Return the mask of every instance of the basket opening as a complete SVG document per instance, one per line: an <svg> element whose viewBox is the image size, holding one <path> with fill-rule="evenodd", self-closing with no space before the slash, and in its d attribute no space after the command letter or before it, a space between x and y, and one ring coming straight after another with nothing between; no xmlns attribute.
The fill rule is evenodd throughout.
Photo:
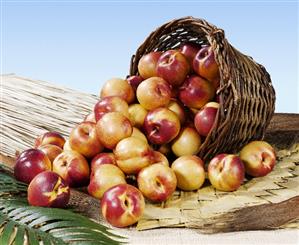
<svg viewBox="0 0 299 245"><path fill-rule="evenodd" d="M184 27L180 27L176 29L168 30L168 32L162 34L159 39L154 48L155 49L147 50L148 52L155 51L164 51L172 49L177 49L182 45L186 43L193 43L201 46L204 45L208 45L209 43L204 33L199 33L198 30L196 32L189 29L191 28L186 29Z"/></svg>

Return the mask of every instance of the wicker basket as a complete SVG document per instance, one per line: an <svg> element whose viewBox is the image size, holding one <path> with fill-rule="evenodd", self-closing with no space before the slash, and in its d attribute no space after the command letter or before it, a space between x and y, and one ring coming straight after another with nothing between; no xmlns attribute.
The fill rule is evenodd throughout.
<svg viewBox="0 0 299 245"><path fill-rule="evenodd" d="M130 70L130 75L138 74L137 66L140 59L143 55L153 51L163 51L178 48L182 43L191 42L199 44L209 44L215 52L215 58L220 70L220 87L217 92L220 99L220 108L217 115L216 121L210 133L206 138L201 147L199 154L202 158L206 159L220 152L236 152L245 144L251 140L263 138L266 127L267 127L274 112L275 102L275 92L271 82L270 76L262 65L258 64L250 57L243 54L230 45L224 35L224 31L218 28L204 20L191 17L186 17L171 21L163 25L150 34L149 36L137 50L135 55L132 56Z"/></svg>

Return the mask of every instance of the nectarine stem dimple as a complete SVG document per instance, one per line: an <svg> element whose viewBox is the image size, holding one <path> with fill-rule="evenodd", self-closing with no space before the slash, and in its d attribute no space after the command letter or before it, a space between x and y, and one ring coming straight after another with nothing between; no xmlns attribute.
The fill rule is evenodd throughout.
<svg viewBox="0 0 299 245"><path fill-rule="evenodd" d="M175 55L170 55L169 60L168 58L168 63L173 63L175 60L175 56L176 58L177 54L173 54Z"/></svg>
<svg viewBox="0 0 299 245"><path fill-rule="evenodd" d="M61 167L62 166L63 167L67 166L67 162L68 161L64 160L63 159Z"/></svg>
<svg viewBox="0 0 299 245"><path fill-rule="evenodd" d="M83 131L83 133L87 136L89 136L89 129L88 128L84 128Z"/></svg>
<svg viewBox="0 0 299 245"><path fill-rule="evenodd" d="M157 186L161 187L161 183L157 180L156 181Z"/></svg>
<svg viewBox="0 0 299 245"><path fill-rule="evenodd" d="M263 152L261 155L261 159L262 157L261 161L263 165L269 168L270 168L270 162L272 161L269 161L269 157L270 157L268 153L267 152Z"/></svg>
<svg viewBox="0 0 299 245"><path fill-rule="evenodd" d="M150 132L149 137L149 138L155 135L159 132L160 127L156 125L152 128L154 129Z"/></svg>
<svg viewBox="0 0 299 245"><path fill-rule="evenodd" d="M156 187L157 186L159 189L164 190L164 186L163 185L157 177L155 180Z"/></svg>
<svg viewBox="0 0 299 245"><path fill-rule="evenodd" d="M123 200L123 206L125 211L126 209L128 213L132 213L133 211L134 205L132 205L132 203L130 199L130 197L126 196L125 196Z"/></svg>
<svg viewBox="0 0 299 245"><path fill-rule="evenodd" d="M163 86L159 85L158 85L156 89L158 95L159 94L161 96L167 96L168 92L165 90Z"/></svg>
<svg viewBox="0 0 299 245"><path fill-rule="evenodd" d="M124 203L125 206L128 207L129 207L129 202L127 198L125 198Z"/></svg>
<svg viewBox="0 0 299 245"><path fill-rule="evenodd" d="M225 162L223 161L221 161L218 167L219 167L219 172L223 172L222 171L224 168Z"/></svg>

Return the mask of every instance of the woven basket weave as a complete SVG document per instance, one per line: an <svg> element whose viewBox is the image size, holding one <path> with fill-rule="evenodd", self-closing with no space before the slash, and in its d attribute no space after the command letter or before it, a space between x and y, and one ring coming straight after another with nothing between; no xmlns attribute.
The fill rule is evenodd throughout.
<svg viewBox="0 0 299 245"><path fill-rule="evenodd" d="M243 54L230 45L224 35L224 31L209 23L204 20L191 17L186 17L171 21L163 25L150 34L132 57L130 69L130 75L138 74L138 62L143 55L153 51L163 51L177 48L184 43L189 42L200 44L209 44L214 51L216 61L219 67L221 80L217 93L220 99L220 105L214 126L202 145L199 154L202 158L206 159L220 152L236 152L245 144L251 140L263 138L266 129L274 112L275 100L275 92L271 82L270 76L262 65L258 64L250 57Z"/></svg>

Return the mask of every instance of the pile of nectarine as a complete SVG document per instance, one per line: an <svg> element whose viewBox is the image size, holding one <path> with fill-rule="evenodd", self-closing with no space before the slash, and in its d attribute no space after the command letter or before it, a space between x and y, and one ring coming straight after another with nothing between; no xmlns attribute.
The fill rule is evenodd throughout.
<svg viewBox="0 0 299 245"><path fill-rule="evenodd" d="M67 204L70 196L69 187L79 187L86 186L89 194L101 200L101 210L104 217L114 226L122 227L134 224L142 216L145 205L144 198L152 202L162 202L170 198L176 188L186 191L193 191L199 189L207 178L216 189L224 191L235 191L243 182L245 173L254 177L263 176L271 171L275 163L275 152L270 145L262 141L254 141L245 146L238 155L223 153L216 156L211 156L212 160L205 163L198 155L202 143L216 124L217 113L219 108L216 93L220 83L219 70L211 47L186 43L177 50L159 51L148 53L140 59L138 66L139 75L130 76L126 79L113 78L106 82L100 92L100 99L95 105L92 112L73 128L67 141L57 132L47 132L36 139L35 148L27 150L20 154L15 164L15 178L30 184L28 190L28 200L30 204L40 206L63 207Z"/></svg>

